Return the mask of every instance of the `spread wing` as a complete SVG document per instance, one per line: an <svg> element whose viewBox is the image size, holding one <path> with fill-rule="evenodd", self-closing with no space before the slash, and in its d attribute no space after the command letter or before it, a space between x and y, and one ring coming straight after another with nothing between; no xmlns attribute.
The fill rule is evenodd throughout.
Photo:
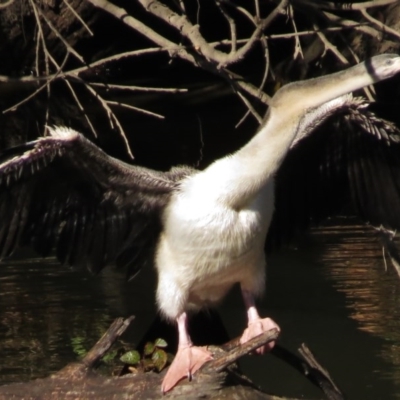
<svg viewBox="0 0 400 400"><path fill-rule="evenodd" d="M0 259L10 255L20 245L32 245L39 254L46 256L55 249L57 258L63 263L71 265L85 265L93 272L99 271L108 264L114 263L118 266L130 265L129 276L134 275L142 262L154 259L150 253L154 249L161 227L161 218L163 210L182 178L194 171L187 168L177 168L168 172L160 172L124 163L109 156L78 133L66 128L55 128L51 135L9 150L0 157Z"/></svg>
<svg viewBox="0 0 400 400"><path fill-rule="evenodd" d="M394 124L379 118L356 105L356 108L343 110L346 114L341 116L337 114L330 118L316 131L301 141L288 155L276 177L276 210L269 234L269 242L282 242L302 231L311 224L317 224L327 217L334 216L357 216L374 226L382 225L391 229L400 229L400 131Z"/></svg>

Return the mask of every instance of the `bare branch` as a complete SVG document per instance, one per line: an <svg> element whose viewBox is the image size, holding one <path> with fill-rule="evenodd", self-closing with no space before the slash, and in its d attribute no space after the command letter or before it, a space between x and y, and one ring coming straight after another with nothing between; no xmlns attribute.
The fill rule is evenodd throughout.
<svg viewBox="0 0 400 400"><path fill-rule="evenodd" d="M255 15L257 20L261 20L259 19L261 18L260 13L259 0L255 0Z"/></svg>
<svg viewBox="0 0 400 400"><path fill-rule="evenodd" d="M66 54L66 55L60 67L59 67L57 72L52 77L52 78L47 81L41 86L31 94L29 95L19 102L8 108L2 111L3 114L7 113L11 111L15 111L18 107L27 102L34 97L44 89L53 81L59 78L59 76L63 74L62 69L66 63L68 58L68 54Z"/></svg>
<svg viewBox="0 0 400 400"><path fill-rule="evenodd" d="M271 329L271 330L264 332L245 343L240 345L240 343L231 349L225 354L220 357L209 362L204 366L204 370L206 371L210 370L218 372L221 371L244 355L249 354L254 350L267 343L271 342L275 340L279 337L279 333L277 329Z"/></svg>
<svg viewBox="0 0 400 400"><path fill-rule="evenodd" d="M217 0L216 2L218 7L230 26L231 46L231 53L234 53L237 49L237 34L236 25L234 20L229 14L221 3L221 2Z"/></svg>
<svg viewBox="0 0 400 400"><path fill-rule="evenodd" d="M395 37L396 39L400 39L400 33L395 30L391 28L385 24L374 18L368 13L366 9L360 9L361 14L370 22L381 31Z"/></svg>
<svg viewBox="0 0 400 400"><path fill-rule="evenodd" d="M113 101L105 100L107 104L115 106L118 106L126 108L137 111L144 114L153 116L154 117L161 119L165 119L166 118L162 115L140 108L124 103Z"/></svg>
<svg viewBox="0 0 400 400"><path fill-rule="evenodd" d="M332 44L326 37L322 32L320 32L317 25L313 24L313 26L316 30L316 32L318 36L323 43L325 47L325 51L328 50L332 52L344 65L348 65L349 61L343 56L337 48L337 47Z"/></svg>
<svg viewBox="0 0 400 400"><path fill-rule="evenodd" d="M80 109L84 116L91 130L95 137L97 137L97 133L89 117L79 99L72 85L68 80L64 79L64 81L72 95L79 109ZM56 60L49 55L50 59L55 67L59 70L63 77L65 77L65 75L62 70L62 69L58 64ZM67 51L66 57L67 57L69 53Z"/></svg>
<svg viewBox="0 0 400 400"><path fill-rule="evenodd" d="M298 34L294 36L295 40L295 51L293 57L293 59L296 59L299 53L304 60L304 56L301 47L301 45ZM294 13L292 5L290 5L289 8L289 12L288 14L292 23L293 29L295 32L296 34L297 32L297 28L294 17Z"/></svg>
<svg viewBox="0 0 400 400"><path fill-rule="evenodd" d="M37 31L36 37L35 56L35 70L36 76L39 76L40 74L39 64L40 56L40 50L41 36L41 32L39 28Z"/></svg>
<svg viewBox="0 0 400 400"><path fill-rule="evenodd" d="M248 112L251 112L253 116L257 119L258 123L261 124L263 119L262 118L256 111L246 97L244 96L239 92L237 92L237 94L244 103L248 109ZM236 126L239 126L247 115L247 112L244 117L239 122Z"/></svg>
<svg viewBox="0 0 400 400"><path fill-rule="evenodd" d="M246 53L253 47L255 43L259 38L264 30L282 11L288 4L288 0L281 0L277 7L268 15L265 19L261 20L257 28L253 33L251 37L248 42L235 53L229 56L228 60L223 63L219 65L219 67L226 66L239 60L245 57Z"/></svg>
<svg viewBox="0 0 400 400"><path fill-rule="evenodd" d="M230 82L234 86L239 88L245 91L249 94L263 103L268 105L271 99L270 96L253 85L247 82L240 76L226 69L222 69L224 70L219 70L221 76Z"/></svg>
<svg viewBox="0 0 400 400"><path fill-rule="evenodd" d="M93 86L102 87L106 89L125 90L131 91L150 92L157 92L174 93L178 93L187 92L188 90L189 89L181 88L183 89L175 88L165 88L149 87L145 87L129 85L125 85L109 84L94 82L90 82L90 85ZM66 76L70 75L66 72Z"/></svg>
<svg viewBox="0 0 400 400"><path fill-rule="evenodd" d="M90 36L94 36L94 34L87 24L85 22L79 15L75 10L69 3L67 0L63 0L63 1L73 14L80 22L89 34Z"/></svg>
<svg viewBox="0 0 400 400"><path fill-rule="evenodd" d="M260 94L263 93L262 89L265 83L268 76L269 68L269 57L268 44L266 38L264 34L261 34L260 41L264 50L265 66L263 76L260 84L258 88ZM235 126L235 129L242 124L250 113L256 118L259 123L262 121L259 116L245 96L239 96L244 103L248 109L244 115ZM258 17L254 18L246 9L237 6L233 3L227 0L224 2L233 7L243 14L249 21L257 27ZM264 104L268 104L269 98L264 100ZM256 0L256 10L258 10L258 0ZM245 42L247 42L251 39L246 39Z"/></svg>
<svg viewBox="0 0 400 400"><path fill-rule="evenodd" d="M188 53L185 47L176 44L168 40L155 32L139 21L130 16L125 10L114 5L105 0L86 0L95 6L111 14L125 23L132 28L145 36L163 48L161 51L168 51L171 56L178 56L183 59L190 62L196 66L200 66L206 70L219 75L230 82L234 81L234 85L239 87L243 90L255 97L267 105L271 97L260 91L253 85L244 81L243 78L238 76L227 70L220 70L205 60L198 58L193 55ZM284 4L286 4L287 0L282 0L279 6L272 12L268 18L268 24L272 14L275 19L275 15L283 9Z"/></svg>
<svg viewBox="0 0 400 400"><path fill-rule="evenodd" d="M1 4L0 5L0 9L6 8L7 7L14 3L15 0L9 0Z"/></svg>
<svg viewBox="0 0 400 400"><path fill-rule="evenodd" d="M111 128L117 128L124 142L129 156L134 159L126 134L121 124L116 116L109 106L107 101L102 98L90 85L83 81L82 82L89 92L99 101L101 105L108 115Z"/></svg>
<svg viewBox="0 0 400 400"><path fill-rule="evenodd" d="M373 7L377 7L392 4L399 0L377 0L367 1L359 3L343 3L324 1L321 0L317 2L312 0L293 0L301 5L305 5L320 9L339 10L360 10Z"/></svg>
<svg viewBox="0 0 400 400"><path fill-rule="evenodd" d="M85 64L85 62L81 55L76 51L70 45L58 31L51 22L44 14L41 10L40 7L35 7L37 11L46 23L51 30L59 39L64 45L68 51L72 54L80 61L84 64Z"/></svg>
<svg viewBox="0 0 400 400"><path fill-rule="evenodd" d="M245 16L255 25L256 25L259 23L259 19L257 20L255 20L254 16L246 9L234 3L229 0L224 0L224 3L234 8ZM248 41L249 39L245 40Z"/></svg>
<svg viewBox="0 0 400 400"><path fill-rule="evenodd" d="M261 20L259 25L253 33L248 42L234 53L227 54L214 49L202 36L197 25L193 25L187 20L186 16L181 16L177 14L164 5L155 0L139 0L143 7L150 12L178 30L181 34L188 38L191 42L208 61L212 61L218 63L219 68L227 66L243 58L246 54L254 45L259 38L262 32L276 17L287 5L288 0L282 0L276 8L265 19Z"/></svg>
<svg viewBox="0 0 400 400"><path fill-rule="evenodd" d="M204 56L209 61L219 62L224 62L228 56L228 54L215 50L212 46L210 46L200 33L198 25L194 25L187 19L186 15L179 15L165 5L155 0L139 0L139 2L147 11L161 19L169 25L175 28L179 33L188 38L194 47L198 48L198 52Z"/></svg>
<svg viewBox="0 0 400 400"><path fill-rule="evenodd" d="M361 32L362 32L377 39L377 40L381 40L382 36L381 32L369 26L363 25L351 20L345 19L334 14L327 12L323 12L323 14L328 20L339 24L343 26L344 27L349 27Z"/></svg>
<svg viewBox="0 0 400 400"><path fill-rule="evenodd" d="M125 9L118 7L106 0L87 0L96 7L100 8L116 17L118 19L122 21L127 25L143 35L155 43L169 52L171 56L177 55L181 58L191 62L195 65L197 65L196 59L187 52L185 48L171 41L160 35L140 21L134 18L125 11Z"/></svg>
<svg viewBox="0 0 400 400"><path fill-rule="evenodd" d="M85 118L95 138L96 137L97 139L97 132L92 123L84 108L77 95L71 83L67 80L65 80L65 82L79 109L81 111Z"/></svg>
<svg viewBox="0 0 400 400"><path fill-rule="evenodd" d="M340 27L331 27L323 29L318 29L303 31L297 32L293 32L280 34L276 34L266 35L266 38L271 39L287 39L295 37L315 35L318 32L341 32L346 28L351 29L355 27L356 26L361 26L366 24L358 24L354 26L344 27L346 26Z"/></svg>

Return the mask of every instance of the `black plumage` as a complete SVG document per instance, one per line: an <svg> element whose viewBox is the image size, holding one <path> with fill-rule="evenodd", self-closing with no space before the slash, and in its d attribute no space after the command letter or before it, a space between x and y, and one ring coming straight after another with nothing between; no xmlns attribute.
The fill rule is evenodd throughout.
<svg viewBox="0 0 400 400"><path fill-rule="evenodd" d="M110 263L129 267L129 275L135 274L141 263L150 258L161 228L161 213L180 180L193 172L189 167L176 168L164 173L126 164L110 157L81 135L63 128L57 128L70 133L63 138L58 135L46 137L8 150L0 157L0 218L2 222L0 230L0 259L9 256L18 245L32 245L40 255L47 256L55 249L57 258L64 264L75 265L85 265L93 272L97 272Z"/></svg>

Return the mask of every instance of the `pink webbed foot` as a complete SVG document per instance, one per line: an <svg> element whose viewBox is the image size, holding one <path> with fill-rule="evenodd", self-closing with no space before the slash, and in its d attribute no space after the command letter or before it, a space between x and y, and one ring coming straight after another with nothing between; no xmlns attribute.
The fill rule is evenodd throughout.
<svg viewBox="0 0 400 400"><path fill-rule="evenodd" d="M279 326L271 319L269 318L260 319L262 318L257 318L249 321L248 326L245 330L240 340L241 344L245 343L251 339L269 330L274 329L278 329L279 332L280 330ZM275 345L275 340L255 350L256 353L261 355L266 353L270 351Z"/></svg>
<svg viewBox="0 0 400 400"><path fill-rule="evenodd" d="M162 392L165 393L172 389L179 381L186 377L190 379L195 372L200 369L203 364L213 359L212 354L204 347L188 346L186 347L178 348L178 351L162 382Z"/></svg>
<svg viewBox="0 0 400 400"><path fill-rule="evenodd" d="M257 309L255 305L254 295L250 292L242 288L242 293L244 301L246 306L248 318L248 326L241 337L240 342L242 344L259 335L267 331L273 329L277 329L280 333L280 328L272 319L268 318L261 319L258 313ZM264 354L270 351L275 345L275 340L259 348L254 351L258 354Z"/></svg>

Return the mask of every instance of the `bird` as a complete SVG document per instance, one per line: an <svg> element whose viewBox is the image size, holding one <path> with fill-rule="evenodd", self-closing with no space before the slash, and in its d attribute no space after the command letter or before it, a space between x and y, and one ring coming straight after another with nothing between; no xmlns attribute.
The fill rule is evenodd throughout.
<svg viewBox="0 0 400 400"><path fill-rule="evenodd" d="M154 263L158 277L156 299L161 315L177 325L178 337L177 353L163 380L161 391L168 392L183 378L192 376L203 364L213 358L208 348L193 345L188 329L188 314L216 305L236 283L240 286L249 322L241 338L241 344L270 329L281 329L271 318L261 318L255 300L265 291L265 243L279 195L275 200L275 178L287 155L311 134L315 128L349 101L352 92L400 73L400 57L393 54L382 54L339 72L316 78L290 83L279 89L271 99L267 113L261 125L249 142L235 152L215 161L201 171L185 165L163 172L123 162L108 155L81 134L71 128L60 126L49 128L49 135L6 150L0 158L0 259L10 256L19 246L30 245L44 258L54 252L61 263L71 265L83 265L95 273L112 264L127 268L132 278L145 263ZM264 355L275 343L269 343L256 351Z"/></svg>

